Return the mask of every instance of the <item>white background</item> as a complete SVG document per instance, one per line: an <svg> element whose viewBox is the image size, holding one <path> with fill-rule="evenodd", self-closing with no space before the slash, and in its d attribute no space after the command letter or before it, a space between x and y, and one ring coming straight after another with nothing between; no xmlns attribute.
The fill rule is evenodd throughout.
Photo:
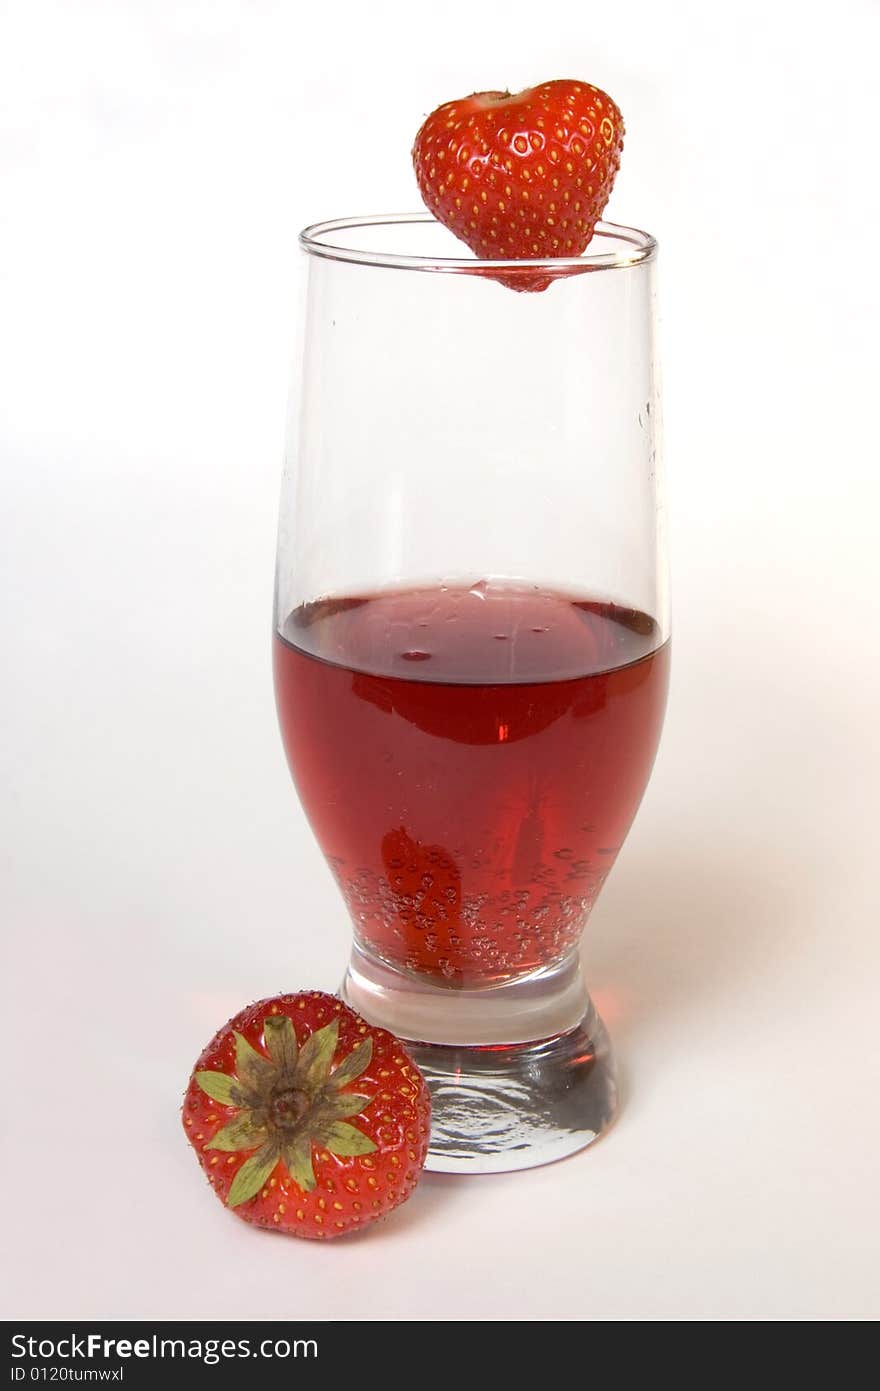
<svg viewBox="0 0 880 1391"><path fill-rule="evenodd" d="M878 993L878 555L876 62L880 41L877 4L669 3L344 4L7 0L0 8L0 408L3 652L0 728L6 1053L2 1140L7 1316L424 1317L432 1319L853 1319L877 1316ZM241 1004L282 987L337 985L348 939L340 902L300 814L277 737L268 663L276 503L296 302L298 227L321 217L418 205L407 150L426 111L476 88L526 85L573 75L609 88L627 116L627 151L609 214L660 236L676 667L664 745L641 815L591 923L586 949L590 979L617 1041L627 1097L610 1138L581 1157L528 1174L482 1179L426 1177L415 1198L371 1237L326 1246L267 1237L226 1216L209 1192L179 1128L178 1105L192 1061L215 1028Z"/></svg>

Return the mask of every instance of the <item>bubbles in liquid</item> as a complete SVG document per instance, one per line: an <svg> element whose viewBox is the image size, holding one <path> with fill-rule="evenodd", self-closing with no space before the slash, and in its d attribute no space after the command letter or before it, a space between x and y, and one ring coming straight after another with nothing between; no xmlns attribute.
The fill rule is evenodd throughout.
<svg viewBox="0 0 880 1391"><path fill-rule="evenodd" d="M361 940L381 959L446 982L484 983L513 977L557 961L578 941L586 914L613 860L627 801L619 784L614 714L585 697L583 715L596 717L594 724L553 725L553 736L540 737L568 690L557 683L576 680L587 693L614 687L617 669L642 656L658 634L650 617L609 604L479 578L427 589L320 602L283 645L281 660L296 663L299 694L292 713L327 766L316 771L308 758L297 773L317 811L344 800L346 816L328 817L327 850ZM398 692L431 720L402 727L394 704ZM622 718L621 760L639 733ZM298 671L311 654L329 659L327 665ZM576 757L561 757L561 735L570 737ZM548 785L564 794L544 802L544 759ZM386 689L361 677L399 678ZM432 660L435 671L420 678L415 666ZM395 716L378 729L376 711ZM471 729L485 747L474 754ZM504 658L491 642L509 643ZM624 696L633 682L621 677ZM638 773L639 745L631 757Z"/></svg>

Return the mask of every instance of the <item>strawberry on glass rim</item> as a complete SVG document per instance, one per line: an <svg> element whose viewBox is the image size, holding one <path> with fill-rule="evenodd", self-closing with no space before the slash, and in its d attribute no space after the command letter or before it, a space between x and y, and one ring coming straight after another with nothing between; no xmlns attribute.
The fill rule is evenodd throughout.
<svg viewBox="0 0 880 1391"><path fill-rule="evenodd" d="M267 999L247 1007L220 1029L197 1060L184 1101L182 1124L217 1197L248 1223L302 1237L326 1239L362 1228L408 1199L417 1182L427 1154L430 1104L426 1083L398 1040L384 1030L372 1027L338 999L322 992L310 991Z"/></svg>
<svg viewBox="0 0 880 1391"><path fill-rule="evenodd" d="M498 91L481 92L441 105L427 118L416 136L412 154L419 190L428 209L482 260L521 260L581 256L608 201L620 162L624 131L623 115L610 97L591 83L557 79L515 94ZM545 289L550 279L532 274L497 277L517 289Z"/></svg>

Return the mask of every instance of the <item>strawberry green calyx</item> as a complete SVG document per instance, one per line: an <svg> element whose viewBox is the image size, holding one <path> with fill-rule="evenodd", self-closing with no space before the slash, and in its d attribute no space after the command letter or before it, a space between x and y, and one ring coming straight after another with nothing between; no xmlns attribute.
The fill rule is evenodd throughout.
<svg viewBox="0 0 880 1391"><path fill-rule="evenodd" d="M369 1023L337 997L315 989L288 992L249 1003L217 1029L191 1070L182 1108L182 1128L217 1201L241 1222L286 1236L327 1241L359 1231L387 1216L414 1193L426 1158L430 1136L430 1096L426 1082L399 1038Z"/></svg>
<svg viewBox="0 0 880 1391"><path fill-rule="evenodd" d="M364 1039L333 1069L338 1039L338 1019L312 1033L300 1047L292 1021L286 1015L268 1015L263 1022L263 1036L268 1056L256 1050L241 1033L235 1032L235 1076L208 1069L194 1074L197 1085L212 1099L239 1112L216 1132L206 1148L229 1152L253 1151L237 1171L227 1197L228 1206L235 1207L256 1196L280 1160L303 1192L315 1189L311 1146L317 1145L341 1157L369 1154L376 1149L375 1143L348 1120L362 1112L373 1098L342 1090L369 1066L373 1049L372 1040Z"/></svg>

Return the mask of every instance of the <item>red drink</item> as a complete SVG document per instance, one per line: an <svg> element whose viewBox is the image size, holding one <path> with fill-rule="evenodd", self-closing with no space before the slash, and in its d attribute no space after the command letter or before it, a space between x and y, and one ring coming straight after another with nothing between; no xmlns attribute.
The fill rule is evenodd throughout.
<svg viewBox="0 0 880 1391"><path fill-rule="evenodd" d="M489 985L555 963L576 945L588 913L627 833L651 772L665 706L669 652L650 616L612 604L483 581L472 587L393 591L306 604L291 613L275 640L275 691L287 756L307 816L349 906L357 935L366 948L392 965L456 985Z"/></svg>

